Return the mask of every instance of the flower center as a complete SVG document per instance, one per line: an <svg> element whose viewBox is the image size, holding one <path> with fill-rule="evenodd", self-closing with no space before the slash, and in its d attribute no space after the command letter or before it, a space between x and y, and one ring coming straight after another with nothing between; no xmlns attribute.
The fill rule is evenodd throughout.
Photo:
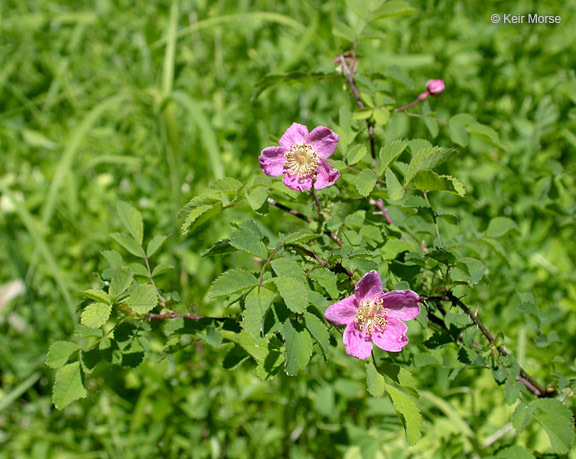
<svg viewBox="0 0 576 459"><path fill-rule="evenodd" d="M307 177L316 171L320 162L320 159L311 145L307 144L299 144L290 146L289 152L285 153L286 160L284 164L284 167L288 174L293 175L297 175L301 178Z"/></svg>
<svg viewBox="0 0 576 459"><path fill-rule="evenodd" d="M358 326L361 331L366 330L366 335L370 335L375 331L381 330L388 324L387 317L390 309L382 307L383 303L383 298L376 298L373 300L366 300L361 302L356 314L354 321Z"/></svg>

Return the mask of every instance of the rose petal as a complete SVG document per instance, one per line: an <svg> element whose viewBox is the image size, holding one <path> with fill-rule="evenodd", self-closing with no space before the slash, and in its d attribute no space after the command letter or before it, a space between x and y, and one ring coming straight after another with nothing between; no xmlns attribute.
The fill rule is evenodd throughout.
<svg viewBox="0 0 576 459"><path fill-rule="evenodd" d="M314 184L315 189L320 189L334 184L336 180L340 177L339 171L335 169L325 160L321 159L317 169L317 175Z"/></svg>
<svg viewBox="0 0 576 459"><path fill-rule="evenodd" d="M288 149L284 147L269 147L262 150L259 160L262 171L267 175L276 177L285 174L284 166L286 159L284 155L288 152Z"/></svg>
<svg viewBox="0 0 576 459"><path fill-rule="evenodd" d="M303 144L307 143L308 136L309 136L307 127L303 125L297 123L293 123L285 132L279 140L279 144L284 147L289 147L293 145Z"/></svg>
<svg viewBox="0 0 576 459"><path fill-rule="evenodd" d="M339 136L327 127L319 126L312 130L312 131L308 137L308 141L316 151L320 158L327 158L332 155L337 147L339 139Z"/></svg>
<svg viewBox="0 0 576 459"><path fill-rule="evenodd" d="M388 324L382 329L377 329L371 334L372 339L377 346L382 349L389 352L400 352L404 346L408 343L408 339L405 334L407 330L407 327L405 323L392 317L388 317Z"/></svg>
<svg viewBox="0 0 576 459"><path fill-rule="evenodd" d="M385 293L383 297L383 307L389 309L389 316L398 319L405 321L416 318L420 314L419 299L419 295L410 290L399 290Z"/></svg>
<svg viewBox="0 0 576 459"><path fill-rule="evenodd" d="M372 352L373 347L371 338L367 336L364 332L359 330L355 322L351 322L346 328L344 332L343 341L346 347L346 353L363 360L369 358Z"/></svg>
<svg viewBox="0 0 576 459"><path fill-rule="evenodd" d="M298 177L300 176L287 174L283 179L283 183L289 188L296 191L301 191L310 190L312 185L312 179L310 176L303 178Z"/></svg>
<svg viewBox="0 0 576 459"><path fill-rule="evenodd" d="M352 295L328 307L324 315L327 320L333 323L340 325L347 325L354 320L358 307L355 301L355 297L356 296Z"/></svg>
<svg viewBox="0 0 576 459"><path fill-rule="evenodd" d="M358 301L368 300L372 300L383 295L382 285L379 274L375 271L371 271L365 275L357 284L355 288L355 294Z"/></svg>

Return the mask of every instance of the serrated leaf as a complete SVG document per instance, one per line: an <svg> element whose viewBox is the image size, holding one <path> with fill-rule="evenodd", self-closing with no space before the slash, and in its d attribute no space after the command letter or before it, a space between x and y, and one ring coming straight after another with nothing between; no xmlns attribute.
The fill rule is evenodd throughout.
<svg viewBox="0 0 576 459"><path fill-rule="evenodd" d="M517 225L514 221L507 217L496 217L491 220L487 229L485 236L492 238L498 238L503 236L513 229L517 229Z"/></svg>
<svg viewBox="0 0 576 459"><path fill-rule="evenodd" d="M529 405L535 409L533 416L542 426L548 435L554 452L558 454L566 454L575 442L575 433L574 420L571 411L558 400L550 399L538 399L531 402Z"/></svg>
<svg viewBox="0 0 576 459"><path fill-rule="evenodd" d="M368 169L364 169L357 177L356 182L356 188L360 195L366 197L371 193L376 183L377 179L376 175L372 170Z"/></svg>
<svg viewBox="0 0 576 459"><path fill-rule="evenodd" d="M109 294L101 290L90 289L82 291L82 294L91 299L95 301L101 302L103 303L110 304L112 303L112 299L110 298Z"/></svg>
<svg viewBox="0 0 576 459"><path fill-rule="evenodd" d="M430 146L423 148L415 149L412 145L419 145L413 139L410 143L413 152L413 156L405 176L405 185L408 185L412 181L419 171L432 169L444 162L453 156L455 152L454 150L436 146Z"/></svg>
<svg viewBox="0 0 576 459"><path fill-rule="evenodd" d="M78 345L72 342L64 341L56 341L50 346L47 357L46 363L50 368L54 369L58 369L66 364L70 356L75 352L80 349Z"/></svg>
<svg viewBox="0 0 576 459"><path fill-rule="evenodd" d="M193 227L198 225L210 218L218 214L222 209L222 201L213 197L197 196L190 201L187 205L183 207L179 214L179 218L182 220L181 231L183 234L187 234Z"/></svg>
<svg viewBox="0 0 576 459"><path fill-rule="evenodd" d="M304 271L300 265L295 261L291 259L285 258L277 258L270 263L273 270L275 274L279 277L291 277L299 281L304 284L306 281L306 276Z"/></svg>
<svg viewBox="0 0 576 459"><path fill-rule="evenodd" d="M81 321L82 325L92 328L99 328L103 326L107 321L110 315L111 311L111 305L103 303L94 303L87 306L82 312L81 317Z"/></svg>
<svg viewBox="0 0 576 459"><path fill-rule="evenodd" d="M452 141L461 146L465 148L468 144L468 133L466 127L471 124L476 123L476 120L471 115L465 114L459 114L452 117L449 121L449 133Z"/></svg>
<svg viewBox="0 0 576 459"><path fill-rule="evenodd" d="M236 248L231 246L229 239L225 239L218 241L212 246L201 253L202 257L210 256L223 255L236 252L237 250Z"/></svg>
<svg viewBox="0 0 576 459"><path fill-rule="evenodd" d="M148 244L146 253L148 258L152 257L156 252L165 242L168 238L168 236L158 234L160 235L155 235L152 239Z"/></svg>
<svg viewBox="0 0 576 459"><path fill-rule="evenodd" d="M79 362L73 362L62 367L56 372L53 393L53 402L57 409L62 410L71 403L76 400L86 397L87 393L83 383L81 370Z"/></svg>
<svg viewBox="0 0 576 459"><path fill-rule="evenodd" d="M158 297L155 288L149 284L138 284L126 300L126 304L137 314L148 314L158 303Z"/></svg>
<svg viewBox="0 0 576 459"><path fill-rule="evenodd" d="M214 281L208 293L208 298L212 299L222 296L228 296L256 286L259 282L254 275L247 271L240 269L232 269L225 272Z"/></svg>
<svg viewBox="0 0 576 459"><path fill-rule="evenodd" d="M255 337L260 337L264 317L270 306L276 297L276 293L263 287L259 289L253 289L246 297L244 307L242 327Z"/></svg>
<svg viewBox="0 0 576 459"><path fill-rule="evenodd" d="M369 393L374 397L381 397L385 393L386 387L385 381L384 377L380 374L374 365L371 361L369 361L366 368L367 380L367 388Z"/></svg>
<svg viewBox="0 0 576 459"><path fill-rule="evenodd" d="M303 313L308 305L308 288L305 284L292 277L276 277L274 281L278 289L280 295L289 309L297 313Z"/></svg>
<svg viewBox="0 0 576 459"><path fill-rule="evenodd" d="M390 200L395 201L400 200L404 196L405 190L404 188L398 180L396 176L392 170L388 168L385 173L386 179L386 185Z"/></svg>
<svg viewBox="0 0 576 459"><path fill-rule="evenodd" d="M535 409L534 407L530 406L520 403L516 408L512 416L512 424L517 433L521 433L525 428L531 419L531 417Z"/></svg>
<svg viewBox="0 0 576 459"><path fill-rule="evenodd" d="M322 236L317 233L312 233L301 231L289 234L284 241L285 244L291 244L302 243L317 239Z"/></svg>
<svg viewBox="0 0 576 459"><path fill-rule="evenodd" d="M384 3L375 10L371 12L371 20L374 21L381 19L410 15L418 11L408 3L404 1L398 0L392 0Z"/></svg>
<svg viewBox="0 0 576 459"><path fill-rule="evenodd" d="M283 334L286 344L286 353L285 370L288 375L294 376L308 364L312 354L312 340L310 335L303 325L293 320L288 320L284 325L283 330Z"/></svg>
<svg viewBox="0 0 576 459"><path fill-rule="evenodd" d="M373 110L369 108L364 108L356 111L352 114L352 119L355 120L364 120L369 118L372 116Z"/></svg>
<svg viewBox="0 0 576 459"><path fill-rule="evenodd" d="M454 177L447 175L440 175L430 170L421 170L416 175L412 181L412 186L419 190L430 191L442 191L457 194L462 197L465 195L465 189L462 183Z"/></svg>
<svg viewBox="0 0 576 459"><path fill-rule="evenodd" d="M256 233L247 228L243 228L232 234L230 241L230 245L242 251L251 255L265 260L268 256L267 249Z"/></svg>
<svg viewBox="0 0 576 459"><path fill-rule="evenodd" d="M308 331L314 338L323 350L325 352L327 352L330 345L330 335L328 331L327 326L320 318L313 314L307 311L304 311L303 315L305 326Z"/></svg>
<svg viewBox="0 0 576 459"><path fill-rule="evenodd" d="M142 248L139 244L134 238L129 235L122 233L113 233L109 235L130 253L138 257L143 258L144 256L144 252Z"/></svg>
<svg viewBox="0 0 576 459"><path fill-rule="evenodd" d="M388 385L387 388L387 392L391 399L395 409L403 417L405 429L409 445L414 445L421 436L422 417L415 401L408 395L393 386Z"/></svg>
<svg viewBox="0 0 576 459"><path fill-rule="evenodd" d="M339 22L333 27L332 31L333 35L343 38L348 41L353 42L356 38L356 33L351 27L344 23Z"/></svg>
<svg viewBox="0 0 576 459"><path fill-rule="evenodd" d="M382 175L387 168L400 156L405 149L408 144L409 143L403 140L397 139L390 142L385 143L380 150L378 160L377 169L378 175Z"/></svg>
<svg viewBox="0 0 576 459"><path fill-rule="evenodd" d="M136 208L125 202L120 201L117 205L117 211L122 223L137 243L141 246L143 237L143 223L141 213Z"/></svg>
<svg viewBox="0 0 576 459"><path fill-rule="evenodd" d="M117 267L118 266L122 265L123 261L122 257L119 253L114 250L110 250L106 251L103 251L102 254L106 259L108 263L110 268L113 269Z"/></svg>
<svg viewBox="0 0 576 459"><path fill-rule="evenodd" d="M159 263L161 264L156 265L152 272L152 277L155 277L175 268L172 265L164 263Z"/></svg>
<svg viewBox="0 0 576 459"><path fill-rule="evenodd" d="M390 112L388 108L384 107L379 107L375 109L374 109L373 113L374 119L377 125L383 126L387 123L390 118Z"/></svg>
<svg viewBox="0 0 576 459"><path fill-rule="evenodd" d="M357 145L351 148L350 148L346 156L347 162L350 166L358 162L363 159L367 152L367 149L365 145Z"/></svg>
<svg viewBox="0 0 576 459"><path fill-rule="evenodd" d="M109 289L109 294L113 299L118 297L120 295L131 285L133 278L133 273L127 267L123 266L119 266L113 269L112 274L111 281Z"/></svg>
<svg viewBox="0 0 576 459"><path fill-rule="evenodd" d="M467 132L471 135L482 140L499 148L502 150L506 150L506 148L501 144L498 133L493 129L488 126L479 123L475 123L467 126Z"/></svg>
<svg viewBox="0 0 576 459"><path fill-rule="evenodd" d="M327 269L316 269L311 273L310 277L318 282L326 291L331 298L337 298L339 295L339 291L337 285L338 279L337 275Z"/></svg>
<svg viewBox="0 0 576 459"><path fill-rule="evenodd" d="M139 263L132 263L128 264L129 268L135 276L139 276L141 277L148 278L148 272L146 268L143 264Z"/></svg>

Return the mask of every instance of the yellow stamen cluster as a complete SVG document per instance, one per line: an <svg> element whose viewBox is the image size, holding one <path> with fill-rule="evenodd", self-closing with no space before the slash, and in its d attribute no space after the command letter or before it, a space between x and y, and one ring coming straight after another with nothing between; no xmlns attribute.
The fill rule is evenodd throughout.
<svg viewBox="0 0 576 459"><path fill-rule="evenodd" d="M375 330L382 329L388 324L387 317L389 310L388 308L383 308L383 298L375 298L377 299L361 301L355 317L354 322L358 324L358 328L362 331L366 328L366 335L371 335Z"/></svg>
<svg viewBox="0 0 576 459"><path fill-rule="evenodd" d="M284 167L288 174L293 175L297 175L301 178L307 177L315 172L320 162L320 159L313 147L308 144L299 144L290 146L289 152L285 153L286 160L284 164Z"/></svg>

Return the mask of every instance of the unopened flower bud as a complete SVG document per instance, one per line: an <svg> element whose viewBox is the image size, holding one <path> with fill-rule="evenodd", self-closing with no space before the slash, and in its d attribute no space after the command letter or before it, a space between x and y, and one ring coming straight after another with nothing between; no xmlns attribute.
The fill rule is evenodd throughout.
<svg viewBox="0 0 576 459"><path fill-rule="evenodd" d="M429 80L426 84L427 91L433 96L438 96L443 92L445 88L445 84L442 80L438 79L439 80Z"/></svg>

